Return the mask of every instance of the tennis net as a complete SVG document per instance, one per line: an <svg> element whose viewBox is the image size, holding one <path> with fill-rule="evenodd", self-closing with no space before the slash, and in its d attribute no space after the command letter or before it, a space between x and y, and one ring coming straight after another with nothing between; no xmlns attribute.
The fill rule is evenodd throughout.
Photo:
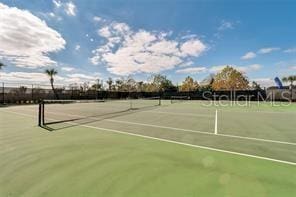
<svg viewBox="0 0 296 197"><path fill-rule="evenodd" d="M148 98L131 99L117 100L43 100L39 105L38 125L43 126L55 124L66 124L70 122L75 122L72 124L80 124L87 123L90 121L94 121L123 115L127 113L135 112L137 110L143 110L147 109L161 105L161 101L160 97L150 97Z"/></svg>

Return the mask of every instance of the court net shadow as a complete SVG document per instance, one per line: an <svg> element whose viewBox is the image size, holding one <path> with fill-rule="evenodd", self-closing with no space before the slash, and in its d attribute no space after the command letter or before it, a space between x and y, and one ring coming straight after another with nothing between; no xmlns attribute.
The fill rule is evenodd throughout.
<svg viewBox="0 0 296 197"><path fill-rule="evenodd" d="M148 107L134 108L121 111L108 113L97 115L80 117L76 118L71 118L63 120L55 120L54 118L50 119L51 121L43 125L41 125L41 128L43 128L49 131L56 131L73 127L75 127L92 123L114 118L132 114L151 110L156 109L160 106L150 106Z"/></svg>

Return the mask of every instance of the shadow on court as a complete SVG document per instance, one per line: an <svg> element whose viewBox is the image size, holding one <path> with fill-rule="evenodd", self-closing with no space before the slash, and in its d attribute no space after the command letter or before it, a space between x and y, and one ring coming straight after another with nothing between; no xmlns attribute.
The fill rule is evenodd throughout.
<svg viewBox="0 0 296 197"><path fill-rule="evenodd" d="M62 120L58 120L53 117L47 119L51 122L49 122L43 125L41 125L41 127L49 131L56 131L64 129L78 126L92 123L114 118L123 116L151 110L158 108L160 106L148 106L150 107L146 107L127 109L122 111L107 113L98 115L88 116L83 116L75 118L71 118ZM74 116L70 114L69 116Z"/></svg>

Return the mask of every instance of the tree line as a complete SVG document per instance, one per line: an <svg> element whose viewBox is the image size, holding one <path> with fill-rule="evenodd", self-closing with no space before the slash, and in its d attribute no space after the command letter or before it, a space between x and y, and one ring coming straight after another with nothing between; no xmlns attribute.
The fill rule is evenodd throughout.
<svg viewBox="0 0 296 197"><path fill-rule="evenodd" d="M171 91L181 91L188 92L186 91L209 90L243 90L254 89L258 90L261 89L260 85L254 81L250 82L247 76L242 72L230 66L227 66L224 68L215 75L211 75L205 80L200 83L196 80L190 76L188 76L184 79L180 85L176 85L169 79L165 75L159 74L152 75L147 81L136 81L132 76L122 77L118 79L112 79L110 76L106 82L106 86L103 85L103 80L97 79L96 83L90 85L90 83L86 82L81 85L72 85L72 89L79 89L83 91L92 90L99 90L116 91L131 92L135 91L142 92L148 92ZM58 98L57 89L54 85L54 78L59 72L55 69L46 69L45 74L49 77L49 81L53 91ZM283 77L283 82L289 83L291 88L296 80L296 75L290 75L292 76ZM0 62L0 70L6 65Z"/></svg>
<svg viewBox="0 0 296 197"><path fill-rule="evenodd" d="M257 89L261 89L260 85L253 81L251 85L246 75L231 66L227 66L215 75L212 75L205 80L201 84L196 80L190 76L188 76L184 79L180 85L174 85L173 82L164 75L158 74L153 75L146 81L137 81L131 76L123 77L116 79L112 79L110 76L105 82L106 86L103 85L103 81L99 79L95 83L91 85L87 82L81 85L72 85L71 88L76 89L80 89L81 91L94 90L120 91L125 92L148 92L171 91L182 91L184 92L202 90L238 90ZM59 73L53 69L49 69L44 72L49 76L51 86L54 92L58 91L54 87L53 83L54 81L54 76Z"/></svg>

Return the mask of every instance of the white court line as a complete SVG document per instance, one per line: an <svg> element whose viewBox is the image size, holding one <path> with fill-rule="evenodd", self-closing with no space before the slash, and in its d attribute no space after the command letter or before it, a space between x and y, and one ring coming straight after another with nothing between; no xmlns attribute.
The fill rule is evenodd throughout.
<svg viewBox="0 0 296 197"><path fill-rule="evenodd" d="M217 136L218 132L218 111L216 108L215 115L215 133Z"/></svg>
<svg viewBox="0 0 296 197"><path fill-rule="evenodd" d="M165 111L165 112L163 111L152 110L148 111L142 111L140 112L149 113L153 113L168 114L174 115L187 116L202 117L214 117L211 115L204 115L196 113L197 114L193 113L181 113L169 112Z"/></svg>
<svg viewBox="0 0 296 197"><path fill-rule="evenodd" d="M260 138L247 137L234 135L225 134L217 133L212 133L204 131L195 130L179 128L174 127L162 126L158 125L141 123L135 122L125 121L110 119L104 119L104 121L114 122L128 124L143 126L150 127L158 128L175 130L180 131L190 132L194 133L198 133L208 135L213 135L225 137L241 139L247 140L260 141L264 142L281 144L290 145L296 146L296 143L290 142L280 141L276 140L272 140ZM48 111L47 113L64 115L69 116L83 118L86 116L68 114L57 112L50 112ZM87 117L88 119L95 120L102 120L99 118Z"/></svg>
<svg viewBox="0 0 296 197"><path fill-rule="evenodd" d="M225 107L223 110L223 105L221 109L218 110L225 112L229 112L242 113L260 113L275 114L291 114L296 115L296 112L290 111L241 111L225 109ZM187 102L181 104L191 105L195 103L185 103ZM201 106L204 107L210 107L208 106ZM237 106L237 107L241 107L240 106ZM229 104L228 108L230 106ZM247 108L249 108L248 105ZM220 106L215 106L218 107ZM241 106L242 107L243 107L245 106ZM200 107L199 105L198 107ZM253 107L255 107L254 105Z"/></svg>
<svg viewBox="0 0 296 197"><path fill-rule="evenodd" d="M291 114L296 115L296 113L294 112L288 111L284 112L286 111L276 111L278 112L272 111L237 111L233 110L233 111L225 109L221 109L221 111L228 113L234 113L232 112L239 113L256 113L271 114L275 114L280 115Z"/></svg>
<svg viewBox="0 0 296 197"><path fill-rule="evenodd" d="M152 127L159 128L175 130L188 132L197 133L208 135L213 135L225 137L242 139L249 140L260 141L272 143L276 143L280 144L291 145L296 146L296 143L290 142L279 141L275 140L271 140L259 138L255 138L249 137L240 136L224 134L219 133L219 134L212 133L204 131L200 131L196 130L185 129L173 127L162 126L150 124L140 123L135 122L123 121L111 119L104 119L104 121L115 122L129 124L137 125L142 126Z"/></svg>
<svg viewBox="0 0 296 197"><path fill-rule="evenodd" d="M259 159L264 160L281 163L296 166L296 163L282 160L274 159L266 157L259 156L248 154L231 151L230 151L204 146L195 145L181 142L170 140L159 138L147 136L139 134L130 133L125 131L111 129L98 127L86 125L81 125L73 123L68 123L70 124L93 129L107 131L121 134L139 137L149 139L176 144L197 148L208 150L236 155L242 156ZM16 112L8 111L7 112L16 114L24 116L36 117L30 115Z"/></svg>
<svg viewBox="0 0 296 197"><path fill-rule="evenodd" d="M196 133L211 134L211 133L204 131L193 130L187 129L178 128L172 127L164 126L149 124L135 122L125 121L110 119L104 119L104 121L113 122L128 124L130 124L142 126L158 128L168 129L175 130L190 132Z"/></svg>

